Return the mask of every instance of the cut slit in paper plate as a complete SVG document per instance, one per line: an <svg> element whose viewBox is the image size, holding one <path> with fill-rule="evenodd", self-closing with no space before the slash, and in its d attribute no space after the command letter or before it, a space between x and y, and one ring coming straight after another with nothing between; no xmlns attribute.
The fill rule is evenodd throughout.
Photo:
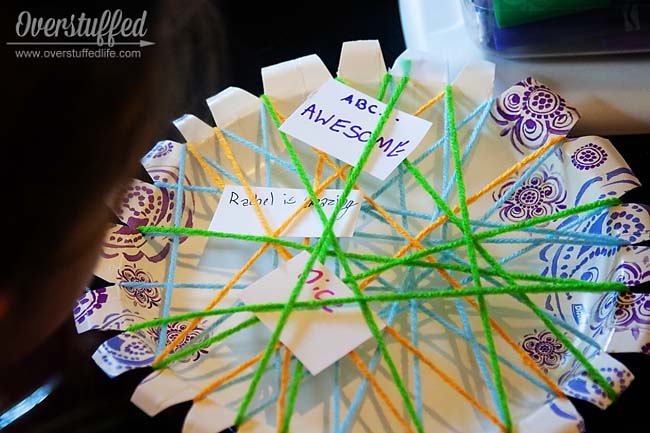
<svg viewBox="0 0 650 433"><path fill-rule="evenodd" d="M447 268L443 275L419 262L387 269L365 287L364 296L385 297L385 301L368 303L374 314L386 324L381 343L373 337L316 376L304 372L294 378L300 384L292 411L289 402L297 361L280 345L270 356L238 427L240 432L270 432L287 423L293 431L319 432L448 431L503 432L510 421L521 432L580 432L583 421L566 396L577 397L606 409L612 399L594 377L601 377L619 394L634 380L629 370L606 352L650 352L648 294L569 290L528 294L529 304L521 294L471 297L475 306L459 298L434 298L431 292L450 290L450 278L464 288L475 287L462 231L449 221L413 240L444 213L412 173L415 166L427 184L453 209L458 203L458 174L455 170L453 131L447 126L446 68L420 53L406 50L394 64L384 101L388 100L403 75L410 77L395 107L432 122L432 127L414 153L383 182L362 173L355 183L365 195L354 237L339 240L344 252L357 254L348 260L354 275L379 266L369 258L395 255L408 241L439 251L430 256ZM649 216L647 206L630 202L573 214L570 209L622 195L640 184L611 143L600 137L565 138L580 116L577 109L543 84L526 77L493 100L491 92L494 66L485 62L469 65L452 83L457 140L470 225L480 244L508 273L528 288L545 281L580 281L583 289L593 283L622 282L631 287L649 279L650 250L635 244L648 239ZM276 269L284 258L270 246L252 266L244 266L261 244L227 237L212 238L184 232L174 236L164 230L179 228L207 230L225 184L304 188L271 115L259 97L232 87L207 100L218 129L189 114L174 122L187 142L159 141L141 161L155 184L134 181L116 213L124 225L115 225L107 232L96 274L113 285L85 293L73 310L79 332L95 329L125 331L129 326L153 319L204 309L242 309L236 293ZM184 432L217 432L234 424L272 335L250 311L201 317L194 328L190 319L117 335L102 344L92 358L110 376L151 365L162 347L179 338L178 351L215 336L227 336L149 375L136 389L131 400L150 416L179 402L195 399L185 421ZM314 54L263 69L264 91L274 109L285 118L332 75ZM356 41L343 44L338 76L348 85L376 98L387 70L377 41ZM294 140L293 145L311 181L322 182L335 172L307 144ZM488 290L509 285L491 263L480 257L481 283ZM480 306L484 299L492 324L487 338ZM330 256L325 265L345 278L343 266ZM504 232L503 226L520 227L528 221L539 222L524 229ZM141 234L142 226L158 226L159 233ZM286 249L294 256L300 252L298 244ZM330 187L343 188L345 180L335 180ZM455 249L439 247L459 239ZM410 71L402 67L404 59L410 60Z"/></svg>

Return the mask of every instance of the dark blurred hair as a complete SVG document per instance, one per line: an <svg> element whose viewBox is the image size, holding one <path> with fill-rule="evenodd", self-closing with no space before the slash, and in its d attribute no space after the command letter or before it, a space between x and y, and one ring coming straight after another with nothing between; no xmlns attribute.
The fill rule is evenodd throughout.
<svg viewBox="0 0 650 433"><path fill-rule="evenodd" d="M4 46L3 101L5 105L3 150L4 208L3 214L4 242L10 253L3 277L4 283L10 286L23 285L34 275L60 263L50 263L73 226L74 217L88 206L99 206L119 180L137 173L138 159L159 139L179 137L171 127L171 121L185 112L204 109L204 99L219 90L224 78L226 62L218 57L226 51L220 14L215 2L199 0L174 2L166 0L127 2L22 2L4 15L5 42L15 40L16 17L21 10L29 10L33 16L64 17L85 12L87 16L100 16L103 10L121 9L126 17L138 18L147 9L147 39L156 45L141 48L142 58L129 59L17 59L12 46Z"/></svg>
<svg viewBox="0 0 650 433"><path fill-rule="evenodd" d="M139 159L160 139L182 139L170 122L185 113L192 112L206 118L205 98L221 90L228 77L226 39L218 1L199 0L183 1L135 1L71 2L32 1L3 4L2 25L4 33L2 75L4 114L2 145L3 210L2 214L3 244L6 248L0 291L0 329L19 345L33 337L32 346L52 330L39 330L45 326L40 317L26 317L38 303L45 303L57 296L67 297L62 304L72 306L74 290L81 296L80 287L64 293L45 293L39 287L77 258L96 254L98 241L110 216L105 201L124 181L140 173ZM62 18L83 12L89 17L100 17L103 11L121 9L125 17L138 18L147 10L145 39L156 44L141 48L141 58L91 59L41 59L17 58L15 50L31 48L10 46L5 43L19 39L15 30L18 13L26 9L33 17ZM95 219L96 235L75 237L80 227L88 223L89 214ZM35 47L42 51L50 47Z"/></svg>

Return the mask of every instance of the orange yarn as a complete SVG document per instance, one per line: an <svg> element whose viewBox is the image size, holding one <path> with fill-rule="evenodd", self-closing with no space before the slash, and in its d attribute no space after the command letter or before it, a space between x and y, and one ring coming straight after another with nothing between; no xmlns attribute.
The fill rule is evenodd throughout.
<svg viewBox="0 0 650 433"><path fill-rule="evenodd" d="M412 345L409 341L402 336L393 328L389 326L386 326L386 331L394 337L399 342L421 360L426 365L439 375L441 379L462 396L471 404L504 432L508 431L505 426L496 416L482 405L461 387L449 376L440 369L418 349Z"/></svg>
<svg viewBox="0 0 650 433"><path fill-rule="evenodd" d="M246 192L250 202L252 203L258 218L268 236L273 236L273 230L270 226L266 217L263 213L259 204L255 197L255 195L235 158L230 146L219 128L214 128L219 144L223 149L224 153L234 170L236 176L242 185ZM292 258L292 256L285 247L279 246L274 246L280 255L284 260L288 260Z"/></svg>
<svg viewBox="0 0 650 433"><path fill-rule="evenodd" d="M389 411L393 414L406 432L413 433L413 431L408 423L393 404L385 391L372 375L363 362L354 351L353 351L348 354L349 357L357 367L362 374L368 381L376 393L384 402Z"/></svg>
<svg viewBox="0 0 650 433"><path fill-rule="evenodd" d="M451 387L503 431L507 430L498 418L483 406L406 339L391 327L386 327L387 332L437 374ZM257 202L254 198L254 194L222 133L218 128L214 128L218 140L233 168L237 177L246 191L260 221L269 236L277 237L301 214L302 206L275 230L270 227ZM399 250L394 257L401 257L412 247L419 249L425 248L420 241L449 218L444 215L439 218L413 237L384 210L375 200L364 194L364 199L385 218L388 224L407 240L408 244ZM325 153L314 149L319 156L314 183L315 191L317 195L338 178L346 179L345 172L350 166L338 167ZM543 154L555 144L565 138L560 136L554 138L503 173L467 200L468 205L478 200L480 197L505 181L514 173ZM412 432L411 427L390 400L386 392L354 351L349 353L350 358L391 412L406 431ZM525 364L535 371L558 395L564 395L560 388L551 381L539 367L505 332L490 316L490 324L520 356ZM278 400L277 425L280 430L283 421L288 383L291 352L285 347L280 380L280 392ZM265 243L231 279L204 310L210 310L220 302L243 275L268 248L271 244ZM264 353L264 351L244 362L236 368L204 388L193 400L198 401L260 360ZM224 182L200 155L193 143L187 143L188 149L217 186L224 188ZM171 352L198 324L201 319L194 319L180 335L166 347L153 363L158 362ZM443 92L430 100L413 113L417 116L443 98L445 93ZM462 286L443 269L437 270L455 289ZM320 184L324 163L336 172ZM283 247L275 246L284 260L291 259L291 254ZM362 291L377 277L373 276L365 280L361 285ZM473 299L465 298L473 307L478 308ZM452 211L456 213L461 209L457 205ZM434 257L427 257L428 261L435 262ZM285 118L281 114L277 113L282 122ZM305 237L305 245L310 241ZM310 203L308 198L304 204Z"/></svg>
<svg viewBox="0 0 650 433"><path fill-rule="evenodd" d="M432 98L427 102L424 104L414 112L412 114L415 116L417 116L433 105L439 101L445 96L445 92L444 91Z"/></svg>
<svg viewBox="0 0 650 433"><path fill-rule="evenodd" d="M187 148L189 151L199 163L204 170L217 186L222 190L224 189L225 185L223 181L217 174L214 169L210 166L200 154L193 143L187 141Z"/></svg>
<svg viewBox="0 0 650 433"><path fill-rule="evenodd" d="M280 381L280 388L278 397L277 408L277 415L276 428L279 433L281 432L284 416L286 396L289 380L289 370L291 358L291 353L287 347L284 347L284 354L282 362Z"/></svg>
<svg viewBox="0 0 650 433"><path fill-rule="evenodd" d="M249 367L255 364L262 358L264 354L264 350L259 353L253 357L244 362L227 374L221 377L207 386L194 397L193 402L197 402L203 399L209 394L225 383L236 377ZM276 351L280 346L280 343L275 348Z"/></svg>

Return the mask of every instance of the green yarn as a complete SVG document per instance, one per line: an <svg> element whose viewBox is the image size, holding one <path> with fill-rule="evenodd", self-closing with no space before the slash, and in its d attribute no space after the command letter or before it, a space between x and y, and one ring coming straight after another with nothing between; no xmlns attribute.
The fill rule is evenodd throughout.
<svg viewBox="0 0 650 433"><path fill-rule="evenodd" d="M396 103L400 93L408 81L407 75L400 82L390 100L376 127L370 137L357 163L351 170L342 192L330 218L325 225L323 232L317 244L309 258L281 313L263 356L259 362L248 389L240 405L235 421L235 425L239 426L245 418L247 409L250 404L266 366L279 340L281 332L285 325L290 313L305 282L308 274L307 270L311 269L318 256L323 263L331 240L334 236L332 229L335 221L363 168L368 159L377 139L391 112ZM310 197L314 202L318 200L293 147L285 134L281 132L281 138L288 150L292 161L298 172L300 178L307 189ZM276 112L272 108L270 100L264 94L261 98L268 108L276 125L279 126L279 119ZM324 221L324 212L316 205L320 218Z"/></svg>
<svg viewBox="0 0 650 433"><path fill-rule="evenodd" d="M580 292L626 292L630 289L623 283L615 282L586 283L579 285L564 282L556 284L523 285L519 284L495 287L466 287L458 289L444 289L416 292L383 293L379 294L323 299L319 300L299 301L294 302L294 310L315 310L325 306L341 304L351 304L361 302L393 302L413 300L427 300L482 295L497 295L531 293L560 293L569 291ZM152 320L132 325L127 328L126 332L133 332L147 328L154 328L164 324L202 317L214 316L244 312L275 312L280 311L285 307L285 303L273 303L251 304L204 311L196 311Z"/></svg>
<svg viewBox="0 0 650 433"><path fill-rule="evenodd" d="M283 421L281 428L281 433L288 433L290 425L291 418L293 413L296 399L303 373L303 365L297 360L290 386L288 390L287 401Z"/></svg>
<svg viewBox="0 0 650 433"><path fill-rule="evenodd" d="M142 226L138 228L143 234L164 236L168 234L187 236L198 236L235 239L256 242L270 243L302 251L313 251L314 247L300 243L267 236L245 235L212 231L200 229L181 227L170 227ZM564 278L542 276L538 274L515 273L480 267L477 269L482 276L502 276L507 275L516 280L564 283L573 283L579 286L585 282L578 280L568 280ZM442 269L467 273L471 273L471 267L454 263L432 262L414 259L407 260L404 264L412 267ZM371 254L363 254L343 251L343 255L348 259L370 262L391 264L401 259L390 256L382 256ZM351 279L343 278L343 282L347 283L353 279L360 280L369 277L367 273L353 275ZM444 247L445 251L458 245L462 240L453 241L452 245L446 244L440 244L434 248ZM335 251L327 250L328 256L336 256Z"/></svg>
<svg viewBox="0 0 650 433"><path fill-rule="evenodd" d="M481 283L474 245L475 241L473 237L466 197L465 187L461 164L461 160L455 124L455 116L452 86L448 83L445 94L446 98L447 128L449 128L449 137L455 169L457 191L462 221L461 228L465 239L472 277L476 287L481 287ZM493 335L492 333L487 304L483 295L478 295L477 300L491 367L498 400L498 404L507 433L511 433L513 426L510 411Z"/></svg>
<svg viewBox="0 0 650 433"><path fill-rule="evenodd" d="M628 291L627 285L614 282L596 283L521 273L509 273L482 247L478 241L602 207L620 204L619 198L609 198L544 216L476 233L472 233L455 124L452 87L448 85L446 91L447 126L454 163L460 212L460 219L414 165L406 158L403 163L424 190L430 195L452 223L458 226L463 234L462 238L435 245L399 258L369 254L349 253L342 250L333 231L334 223L369 158L379 136L408 81L409 63L405 75L399 82L357 162L351 169L338 201L329 219L320 206L314 206L325 229L314 246L267 236L243 235L190 228L145 226L137 228L142 234L154 236L203 236L273 244L311 253L303 271L286 302L244 305L207 311L191 312L132 325L126 330L130 332L188 319L244 312L280 312L280 317L237 412L235 426L241 425L291 312L299 310L314 310L330 305L357 304L389 369L409 415L419 433L424 433L424 427L369 307L369 302L395 302L476 296L498 398L496 402L500 410L507 432L512 431L512 421L489 318L488 306L484 296L509 294L515 296L534 312L585 368L587 372L612 400L618 397L616 391L588 360L527 295L534 293ZM471 274L474 286L450 290L445 288L416 292L381 293L365 296L356 282L400 265L412 267L443 269ZM328 256L335 257L342 266L345 276L341 280L350 286L354 296L305 301L297 300L311 267L319 260L322 264ZM254 317L201 342L178 350L153 367L159 369L239 332L257 323L259 319ZM287 397L287 404L281 428L282 432L288 433L303 372L303 365L298 361L295 366ZM279 133L299 177L312 201L319 201L301 162L291 142L283 132ZM465 245L467 249L469 265L436 262L432 263L422 259L433 254ZM348 259L378 263L379 265L356 274L352 273ZM508 285L497 287L482 287L481 278L486 276L502 278ZM267 96L262 94L261 98L277 127L281 125L280 120ZM380 85L378 100L383 100L393 76L386 73ZM491 267L481 269L477 260L477 251ZM516 280L540 282L533 285L517 284Z"/></svg>
<svg viewBox="0 0 650 433"><path fill-rule="evenodd" d="M406 388L392 359L379 328L378 327L356 280L352 280L350 287L358 300L358 304L366 321L389 368L393 377L396 386L406 406L407 410L419 433L424 433L424 428ZM338 241L335 237L333 240L339 261L342 265L347 278L353 275L347 260L342 256L342 252L338 244Z"/></svg>
<svg viewBox="0 0 650 433"><path fill-rule="evenodd" d="M403 66L405 74L399 82L394 92L388 102L384 111L380 117L376 126L369 138L357 162L350 171L339 200L338 200L326 227L322 236L326 239L325 248L329 247L331 240L329 236L333 236L332 229L335 219L338 215L355 184L370 156L377 140L383 129L398 99L409 80L410 61L406 61ZM301 177L304 185L310 188L308 180L307 182ZM321 253L320 259L323 263L325 258L324 253ZM385 89L385 85L381 87Z"/></svg>
<svg viewBox="0 0 650 433"><path fill-rule="evenodd" d="M497 236L509 232L518 230L545 222L588 211L603 207L613 206L621 203L620 199L616 198L608 198L572 208L557 212L553 214L539 217L531 218L527 220L474 234L473 239L479 240ZM461 239L423 249L419 251L396 259L388 263L367 270L357 275L358 277L363 278L378 274L395 266L406 265L412 260L418 259L429 255L458 247L465 243L465 239Z"/></svg>
<svg viewBox="0 0 650 433"><path fill-rule="evenodd" d="M317 208L319 216L325 227L315 251L321 248L320 261L324 262L329 244L334 242L334 249L346 272L347 277L351 277L352 273L346 260L331 229L345 199L350 193L371 153L374 144L398 99L401 92L408 81L408 76L404 76L400 81L394 93L391 97L384 112L369 139L357 163L351 171L346 182L340 199L328 221L321 208ZM361 299L359 302L362 313L388 365L396 385L419 432L424 432L423 427L416 413L405 386L396 368L370 310ZM316 196L308 180L304 169L291 144L284 134L280 134L288 149L293 163L304 185L312 199L316 201ZM361 297L361 290L352 278L352 291ZM410 66L410 62L404 67L407 72ZM385 76L384 82L387 86L388 80ZM382 83L382 92L386 86ZM305 266L305 273L310 266ZM271 104L267 97L266 102ZM271 106L269 111L274 112Z"/></svg>
<svg viewBox="0 0 650 433"><path fill-rule="evenodd" d="M258 317L252 317L234 327L213 336L199 343L186 346L181 349L176 351L157 363L151 366L155 370L163 368L170 364L193 354L200 350L220 341L234 334L259 322Z"/></svg>
<svg viewBox="0 0 650 433"><path fill-rule="evenodd" d="M619 396L617 392L601 373L593 366L585 356L557 327L525 293L518 295L523 303L531 309L562 344L572 353L585 369L589 375L607 394L609 398L613 401L617 400ZM499 270L503 272L503 278L510 284L514 283L513 279L505 271L502 267L480 244L476 243L476 248L482 256L495 270Z"/></svg>
<svg viewBox="0 0 650 433"><path fill-rule="evenodd" d="M378 94L377 100L382 101L384 97L387 90L388 85L392 78L392 75L388 73L385 73L382 80Z"/></svg>

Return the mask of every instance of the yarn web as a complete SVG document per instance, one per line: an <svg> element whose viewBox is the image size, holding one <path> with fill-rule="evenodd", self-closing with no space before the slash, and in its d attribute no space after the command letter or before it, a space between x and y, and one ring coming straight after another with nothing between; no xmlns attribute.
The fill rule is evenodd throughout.
<svg viewBox="0 0 650 433"><path fill-rule="evenodd" d="M512 224L487 223L487 219L541 164L557 148L563 137L553 138L472 195L467 197L462 167L475 144L494 101L487 100L456 124L452 84L413 113L417 116L442 100L445 106L445 134L413 161L406 159L381 187L369 194L362 190L364 201L361 212L391 227L398 236L356 231L355 237L406 243L393 257L344 251L331 229L351 189L361 189L356 183L375 143L409 79L407 74L396 83L388 72L382 81L377 99L382 100L391 92L387 105L355 166L344 165L313 148L318 157L315 173L310 176L288 136L278 132L290 158L290 163L274 155L270 150L267 126L269 119L278 128L284 119L265 95L260 96L263 148L226 130L215 128L216 138L232 170L202 155L191 142L182 145L177 184L157 182L156 186L175 189L177 200L173 227L142 226L138 229L147 236L164 236L173 238L161 318L131 326L127 332L160 326L158 354L152 368L163 368L259 323L255 316L234 327L211 336L205 335L180 348L180 344L205 316L219 317L218 324L234 314L245 312L280 312L280 317L264 350L213 382L194 397L197 402L225 384L243 377L250 381L234 421L237 427L270 404L277 404L277 431L287 433L304 373L302 365L278 340L292 311L318 309L328 305L358 305L378 346L367 364L354 350L347 355L364 379L342 420L338 361L335 365L332 424L335 432L347 431L369 385L406 432L426 432L422 421L423 407L419 370L426 366L503 432L512 432L513 424L501 370L506 367L551 394L563 396L563 392L491 316L485 296L509 295L529 309L559 339L610 399L616 399L617 392L561 329L599 350L598 344L575 328L536 306L529 294L575 291L598 292L627 291L625 284L614 282L598 283L506 271L508 262L539 246L550 243L617 246L624 242L611 236L569 231L602 209L621 203L613 197ZM270 227L227 140L231 139L253 150L264 158L267 186L272 186L271 163L297 176L310 197L303 203L318 202L317 197L327 186L344 184L340 199L329 219L320 206L313 206L323 224L322 235L313 243L307 239L302 243L278 238L300 214L300 209L275 230ZM259 243L260 247L202 311L170 316L171 293L174 288L209 286L204 284L174 283L176 260L180 236L203 236ZM224 179L243 186L267 235L263 236L243 235L180 227L183 190L220 195L225 185ZM468 342L496 410L487 408L418 349L417 314L424 314ZM272 247L276 266L279 259L288 260L298 251L309 251L309 260L285 303L239 304L224 309L217 306L253 264ZM335 271L354 293L352 297L305 301L296 301L313 264L333 258ZM470 219L469 206L515 173L523 174L479 220ZM432 215L407 210L405 178L410 175L438 206ZM277 393L256 409L249 408L273 355L280 383ZM442 193L436 192L417 166L440 147L444 153ZM411 396L385 342L391 337L413 355ZM482 244L488 242L522 243L522 239L499 236L516 232L532 233L540 236L525 239L526 246L497 261ZM196 159L214 183L213 187L183 185L185 162L188 155ZM424 301L452 298L462 323L462 329L434 313ZM402 402L393 402L372 373L381 359L386 364ZM500 337L515 351L529 372L497 354L495 338ZM480 316L485 344L477 341L465 310L469 304ZM410 339L403 336L391 325L399 312L407 312L410 319ZM376 199L393 186L399 190L399 207L380 206ZM416 291L417 283L437 272L449 285ZM381 278L384 272L399 267L405 270L405 279L399 288ZM474 119L478 119L461 156L457 131ZM167 324L191 319L190 324L166 346ZM581 214L562 229L543 228L543 223ZM380 331L368 304L382 303L379 315L386 322L385 332ZM429 223L414 236L409 227L409 218L417 218ZM162 283L122 282L122 287L156 287ZM447 239L451 224L463 235L458 239ZM454 186L459 204L453 208L448 204ZM441 227L441 239L428 239L429 233ZM323 180L326 165L334 174ZM354 274L352 265L363 270ZM243 373L253 366L253 374ZM464 275L457 280L452 273ZM457 251L465 252L466 261Z"/></svg>

